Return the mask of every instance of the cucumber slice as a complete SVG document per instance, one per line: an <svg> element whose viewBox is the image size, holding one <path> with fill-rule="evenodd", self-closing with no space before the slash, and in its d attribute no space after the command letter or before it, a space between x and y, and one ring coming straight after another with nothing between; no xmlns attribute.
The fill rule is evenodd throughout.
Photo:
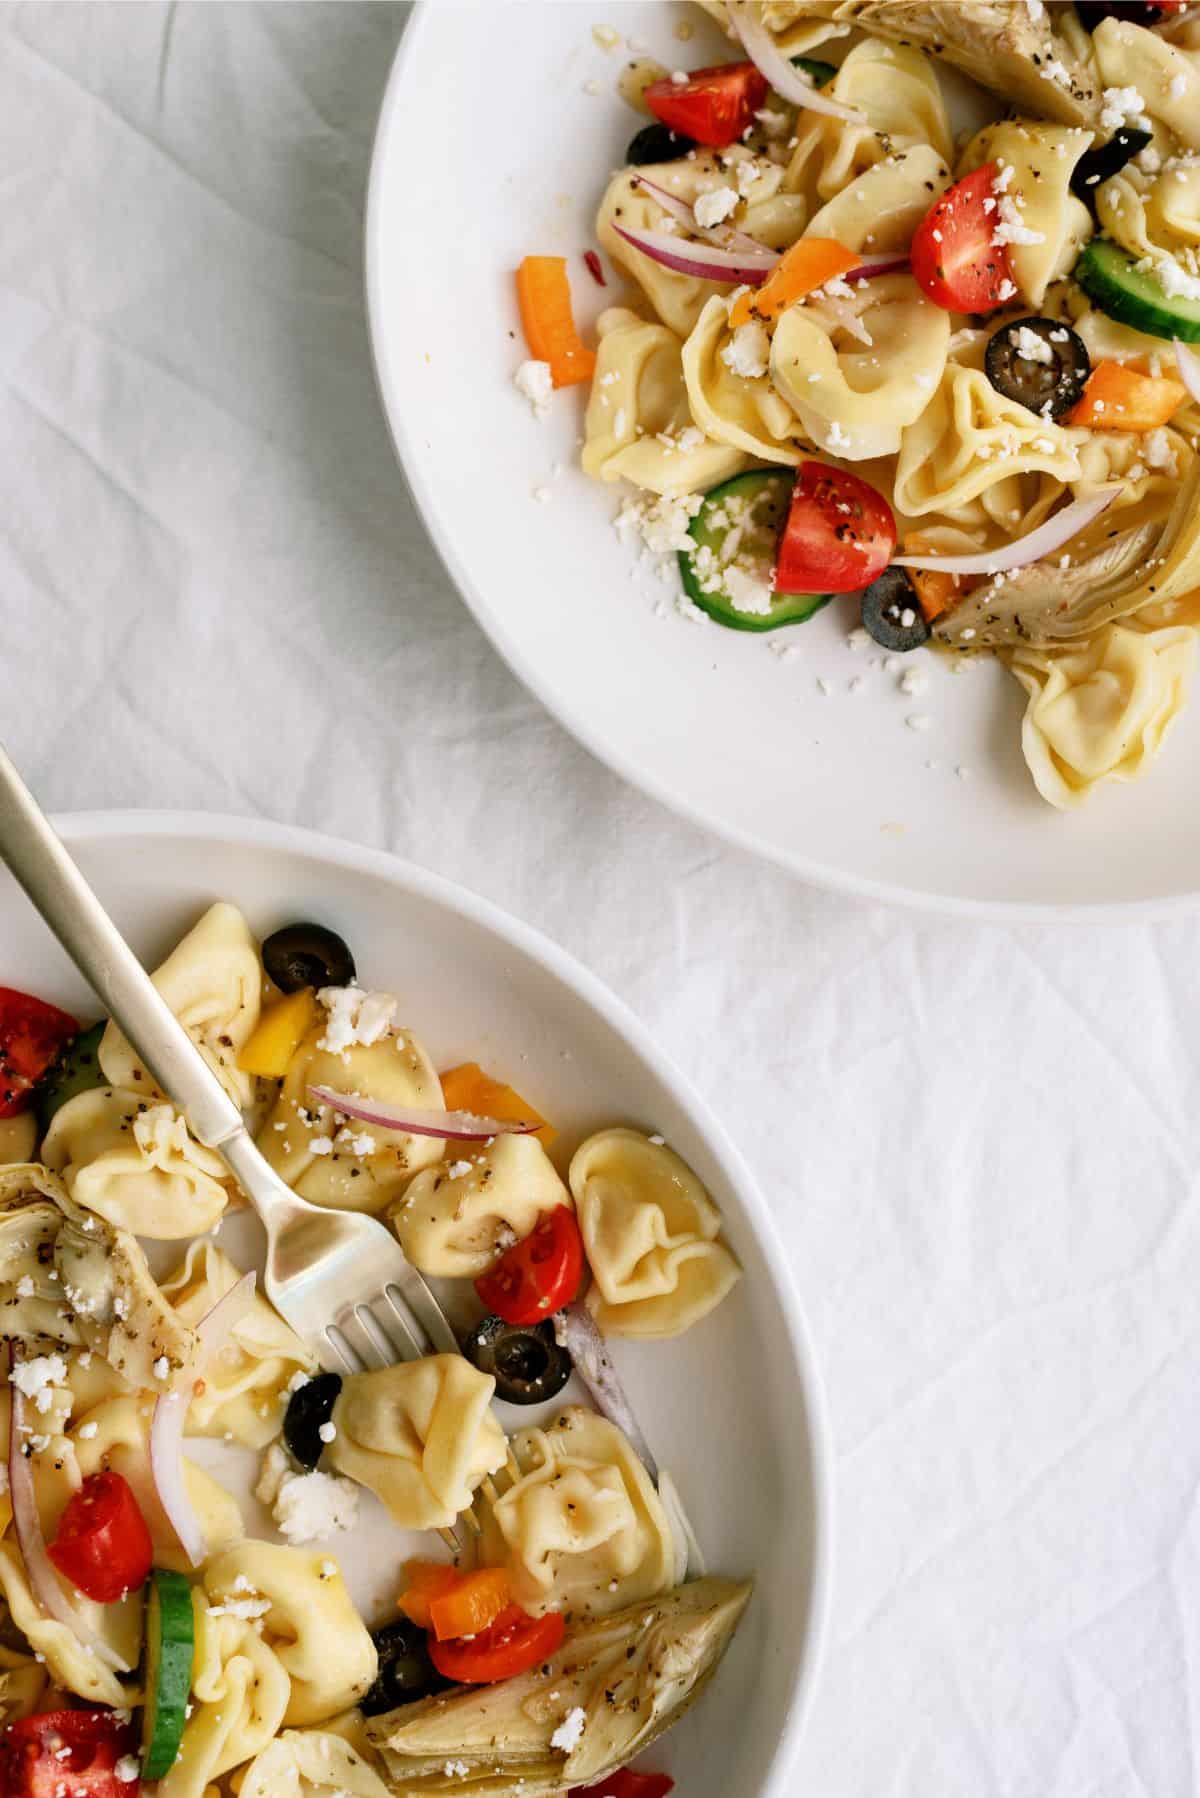
<svg viewBox="0 0 1200 1798"><path fill-rule="evenodd" d="M800 55L791 58L792 64L808 74L817 87L823 87L834 78L838 71L836 67L826 62Z"/></svg>
<svg viewBox="0 0 1200 1798"><path fill-rule="evenodd" d="M730 569L755 564L760 571L774 562L779 536L787 517L795 477L792 469L754 471L733 477L708 493L688 530L697 548L678 552L683 586L693 603L720 624L758 633L805 621L829 602L830 594L776 594L767 613L739 610L726 586ZM739 534L736 545L737 554L725 561L726 540L736 528Z"/></svg>
<svg viewBox="0 0 1200 1798"><path fill-rule="evenodd" d="M149 1781L163 1777L175 1763L184 1729L191 1684L194 1644L194 1622L191 1586L182 1574L158 1568L152 1570L148 1583L146 1615L145 1692L142 1735L142 1778Z"/></svg>
<svg viewBox="0 0 1200 1798"><path fill-rule="evenodd" d="M1200 299L1168 296L1154 272L1137 269L1133 255L1109 239L1095 238L1085 247L1073 270L1074 278L1100 309L1114 319L1147 334L1166 339L1179 338L1189 342L1200 342Z"/></svg>
<svg viewBox="0 0 1200 1798"><path fill-rule="evenodd" d="M35 1092L34 1107L40 1135L44 1135L57 1111L70 1099L82 1092L104 1085L104 1077L98 1063L98 1048L106 1026L102 1020L74 1037L42 1077Z"/></svg>

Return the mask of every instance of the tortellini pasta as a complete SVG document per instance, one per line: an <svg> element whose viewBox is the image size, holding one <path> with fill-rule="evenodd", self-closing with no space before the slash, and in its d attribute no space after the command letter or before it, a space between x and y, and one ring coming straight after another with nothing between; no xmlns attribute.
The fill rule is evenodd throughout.
<svg viewBox="0 0 1200 1798"><path fill-rule="evenodd" d="M158 1798L205 1798L209 1784L266 1749L283 1725L291 1694L291 1681L278 1655L264 1636L257 1612L261 1601L246 1593L225 1606L210 1600L206 1584L193 1590L195 1644L192 1670L191 1713L186 1722L176 1763L158 1783Z"/></svg>
<svg viewBox="0 0 1200 1798"><path fill-rule="evenodd" d="M995 241L1005 244L1013 279L1023 300L1035 307L1041 306L1050 282L1070 271L1094 227L1087 206L1070 191L1070 179L1076 164L1092 143L1093 134L1086 129L1022 120L1010 120L986 127L971 140L962 160L960 174L994 161L1000 165L995 185Z"/></svg>
<svg viewBox="0 0 1200 1798"><path fill-rule="evenodd" d="M506 1462L506 1438L490 1407L496 1383L461 1356L442 1354L354 1375L344 1381L331 1418L336 1433L323 1458L340 1472L373 1490L401 1527L412 1529L447 1528L470 1504L479 1484Z"/></svg>
<svg viewBox="0 0 1200 1798"><path fill-rule="evenodd" d="M626 309L612 308L602 314L597 327L599 341L596 370L587 411L582 466L585 473L606 482L625 478L640 488L662 494L706 488L732 476L746 465L747 458L733 447L709 440L691 421L681 362L681 342L667 326L648 323Z"/></svg>
<svg viewBox="0 0 1200 1798"><path fill-rule="evenodd" d="M1111 16L1100 21L1093 36L1094 50L1105 88L1135 89L1150 119L1165 126L1189 149L1200 149L1200 70L1195 55L1142 26Z"/></svg>
<svg viewBox="0 0 1200 1798"><path fill-rule="evenodd" d="M317 1730L286 1730L248 1765L240 1780L238 1798L389 1798L388 1790L374 1770L352 1746L336 1734Z"/></svg>
<svg viewBox="0 0 1200 1798"><path fill-rule="evenodd" d="M914 232L936 198L951 184L950 168L940 151L927 143L915 143L872 164L831 199L807 223L805 236L832 239L859 253L878 253L891 250L906 252Z"/></svg>
<svg viewBox="0 0 1200 1798"><path fill-rule="evenodd" d="M237 1066L237 1057L258 1021L262 1002L263 975L257 946L241 913L231 905L221 901L210 908L152 976L155 984L231 1097L242 1108L253 1099L254 1080ZM157 1089L116 1024L108 1023L97 1056L106 1079L113 1087L133 1089L144 1096Z"/></svg>
<svg viewBox="0 0 1200 1798"><path fill-rule="evenodd" d="M146 1099L136 1091L105 1086L82 1092L66 1102L55 1115L42 1147L46 1165L61 1173L70 1196L80 1205L114 1225L140 1236L171 1240L207 1232L219 1222L229 1202L231 1178L220 1156L193 1138L185 1120L170 1104Z"/></svg>
<svg viewBox="0 0 1200 1798"><path fill-rule="evenodd" d="M96 1704L121 1708L130 1698L117 1673L83 1645L73 1628L46 1615L33 1596L18 1546L10 1531L0 1542L0 1598L6 1603L13 1622L54 1683ZM113 1606L100 1606L83 1599L76 1601L79 1613L131 1670L136 1664L138 1650L140 1599Z"/></svg>
<svg viewBox="0 0 1200 1798"><path fill-rule="evenodd" d="M949 314L926 299L911 276L895 273L860 283L850 299L832 301L815 297L804 304L790 307L778 321L771 348L770 371L773 388L787 399L808 436L819 447L846 460L860 461L890 454L900 449L903 430L921 416L938 386L945 368L950 336ZM849 334L844 325L843 305L851 310L868 339L865 344Z"/></svg>
<svg viewBox="0 0 1200 1798"><path fill-rule="evenodd" d="M484 1527L484 1558L505 1565L515 1601L533 1616L560 1609L572 1615L605 1616L670 1589L674 1582L675 1548L670 1524L653 1484L626 1437L609 1420L579 1407L569 1407L543 1429L523 1430L511 1444L522 1475L495 1503Z"/></svg>
<svg viewBox="0 0 1200 1798"><path fill-rule="evenodd" d="M740 1265L720 1237L721 1217L715 1203L687 1164L670 1149L631 1129L613 1128L596 1134L583 1143L572 1158L569 1179L594 1283L586 1301L603 1334L662 1339L679 1335L712 1312L740 1277Z"/></svg>
<svg viewBox="0 0 1200 1798"><path fill-rule="evenodd" d="M1195 659L1195 632L1181 625L1142 633L1122 625L1111 625L1078 648L1055 652L1022 647L1008 653L1009 667L1029 696L1022 732L1023 752L1039 791L1051 804L1061 808L1078 806L1095 786L1108 780L1129 781L1142 774L1161 748L1164 737L1185 701Z"/></svg>
<svg viewBox="0 0 1200 1798"><path fill-rule="evenodd" d="M187 1430L196 1435L230 1437L245 1446L260 1450L278 1433L290 1383L298 1374L311 1374L317 1369L317 1358L258 1291L234 1325L225 1344L206 1365L202 1385L189 1406ZM211 1240L191 1243L183 1262L160 1288L186 1322L194 1326L238 1281L241 1272Z"/></svg>
<svg viewBox="0 0 1200 1798"><path fill-rule="evenodd" d="M487 1270L502 1248L530 1233L543 1213L573 1201L541 1144L531 1135L506 1134L496 1137L490 1146L466 1151L458 1159L420 1173L388 1215L408 1259L423 1273L443 1277L474 1278Z"/></svg>
<svg viewBox="0 0 1200 1798"><path fill-rule="evenodd" d="M805 195L810 218L820 203L834 198L870 168L912 145L931 146L942 163L949 165L954 153L950 128L934 67L921 51L866 39L849 51L828 91L837 102L856 108L864 117L861 124L814 113L799 114L791 157L783 184L785 191Z"/></svg>
<svg viewBox="0 0 1200 1798"><path fill-rule="evenodd" d="M438 1110L443 1104L437 1072L419 1041L390 1025L369 1042L353 1041L343 1049L331 1047L327 1021L313 1027L293 1056L276 1102L256 1138L263 1155L294 1190L314 1203L361 1211L380 1211L415 1174L442 1156L442 1145L437 1139L337 1119L331 1109L309 1099L309 1087L319 1084L391 1104ZM372 995L381 1001L380 1014L396 1004L390 995Z"/></svg>
<svg viewBox="0 0 1200 1798"><path fill-rule="evenodd" d="M737 373L725 355L732 341L728 300L719 296L709 300L683 348L683 366L691 414L708 438L723 442L760 461L797 465L812 445L794 410L768 379L765 359L756 375Z"/></svg>

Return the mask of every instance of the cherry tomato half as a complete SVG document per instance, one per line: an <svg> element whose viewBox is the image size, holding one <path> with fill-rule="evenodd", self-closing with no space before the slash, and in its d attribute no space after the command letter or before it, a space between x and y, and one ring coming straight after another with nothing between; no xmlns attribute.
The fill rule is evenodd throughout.
<svg viewBox="0 0 1200 1798"><path fill-rule="evenodd" d="M581 1234L573 1211L564 1204L542 1215L531 1234L506 1251L475 1283L477 1294L488 1309L507 1323L518 1326L539 1324L574 1300L582 1283L585 1261Z"/></svg>
<svg viewBox="0 0 1200 1798"><path fill-rule="evenodd" d="M1006 246L993 244L997 213L994 183L999 171L997 162L989 162L957 182L935 202L914 233L910 253L912 274L928 297L946 311L981 314L995 309L1017 295Z"/></svg>
<svg viewBox="0 0 1200 1798"><path fill-rule="evenodd" d="M779 593L835 593L855 591L872 583L889 563L898 539L894 516L888 502L869 484L847 470L808 460L800 465L777 557L775 588Z"/></svg>
<svg viewBox="0 0 1200 1798"><path fill-rule="evenodd" d="M124 1782L115 1775L118 1762L127 1756L137 1757L137 1731L130 1722L119 1722L113 1712L98 1710L65 1710L26 1717L11 1723L0 1740L0 1790L6 1798L135 1798L141 1789L139 1777Z"/></svg>
<svg viewBox="0 0 1200 1798"><path fill-rule="evenodd" d="M56 1569L84 1595L100 1603L110 1603L141 1587L149 1576L154 1557L151 1536L129 1483L116 1472L100 1472L89 1475L70 1499L62 1515L55 1540L46 1550Z"/></svg>
<svg viewBox="0 0 1200 1798"><path fill-rule="evenodd" d="M428 1643L430 1657L439 1674L456 1683L479 1684L496 1683L528 1670L551 1657L561 1645L565 1635L565 1622L561 1613L552 1612L541 1618L532 1617L515 1605L510 1605L484 1630L470 1637L440 1641L431 1636Z"/></svg>
<svg viewBox="0 0 1200 1798"><path fill-rule="evenodd" d="M673 1778L664 1774L641 1774L626 1768L620 1770L597 1783L586 1787L572 1788L568 1798L665 1798L676 1787Z"/></svg>
<svg viewBox="0 0 1200 1798"><path fill-rule="evenodd" d="M708 147L722 148L740 139L743 133L755 123L755 112L763 107L768 91L768 83L751 61L706 67L692 72L683 83L666 76L646 87L643 97L651 112L672 129Z"/></svg>
<svg viewBox="0 0 1200 1798"><path fill-rule="evenodd" d="M79 1033L78 1022L63 1011L31 995L12 989L0 987L0 1118L11 1116L25 1109L33 1086L55 1059L63 1047Z"/></svg>

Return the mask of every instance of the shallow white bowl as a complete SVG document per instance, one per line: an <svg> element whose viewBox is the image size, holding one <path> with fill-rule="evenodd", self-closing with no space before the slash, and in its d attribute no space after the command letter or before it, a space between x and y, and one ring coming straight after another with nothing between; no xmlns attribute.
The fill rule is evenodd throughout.
<svg viewBox="0 0 1200 1798"><path fill-rule="evenodd" d="M606 55L590 34L601 20L643 41L666 67L729 59L730 50L695 6L650 0L590 6L545 0L487 0L487 5L425 0L406 28L380 118L367 214L368 302L380 388L404 470L432 537L464 599L511 667L569 730L620 773L678 811L816 882L851 893L1009 918L1171 913L1200 893L1200 833L1180 827L1200 807L1200 703L1193 702L1148 781L1098 793L1082 813L1056 814L1035 793L1019 751L1022 696L1009 676L989 662L955 676L941 657L917 656L930 689L917 700L847 642L852 606L836 602L805 626L759 638L655 614L665 592L609 528L621 495L586 480L575 465L584 403L578 389L556 395L551 419L538 424L510 379L522 356L512 272L526 252L565 254L583 326L624 291L613 269L602 292L583 269L597 201L639 120L615 92L627 45ZM685 17L699 28L686 44L673 34ZM772 642L798 645L794 660L772 654ZM906 719L924 713L930 728L914 731Z"/></svg>
<svg viewBox="0 0 1200 1798"><path fill-rule="evenodd" d="M615 1354L649 1438L678 1479L713 1572L757 1577L757 1593L725 1665L700 1706L652 1754L653 1765L673 1772L686 1798L783 1798L804 1712L812 1689L825 1620L831 1559L829 1457L817 1380L804 1323L766 1204L724 1131L630 1012L588 972L545 938L461 889L390 856L281 826L194 814L117 813L69 816L58 824L86 874L143 960L152 967L214 898L239 903L259 934L308 916L338 929L352 946L362 980L402 994L406 1016L442 1067L470 1057L509 1075L562 1131L553 1153L561 1166L582 1137L602 1124L624 1122L662 1133L694 1167L719 1203L747 1276L718 1313L674 1344L618 1345ZM0 873L0 984L13 984L93 1017L98 1005L6 873ZM369 1501L357 1532L330 1540L368 1622L394 1608L397 1566L416 1547ZM258 1457L215 1442L188 1446L236 1494L255 1534L267 1533L268 1521L250 1495ZM221 1243L245 1267L260 1253L258 1226L244 1213L222 1226ZM524 1413L508 1410L507 1427L518 1428Z"/></svg>

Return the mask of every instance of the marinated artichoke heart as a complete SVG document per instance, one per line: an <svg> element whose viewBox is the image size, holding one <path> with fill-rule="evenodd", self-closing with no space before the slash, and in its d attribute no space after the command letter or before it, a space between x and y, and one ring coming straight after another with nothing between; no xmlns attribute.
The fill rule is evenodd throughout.
<svg viewBox="0 0 1200 1798"><path fill-rule="evenodd" d="M1001 649L1022 644L1047 647L1066 644L1147 607L1178 600L1200 585L1200 458L1195 458L1164 521L1120 528L1120 510L1102 515L1083 540L1089 547L1081 556L1074 552L1065 568L1055 556L974 587L934 627L934 636L950 648Z"/></svg>
<svg viewBox="0 0 1200 1798"><path fill-rule="evenodd" d="M47 1347L87 1349L104 1358L133 1388L162 1391L164 1385L153 1374L154 1361L166 1357L173 1384L196 1365L199 1341L160 1293L136 1238L74 1204L58 1177L38 1163L0 1167L0 1331L45 1351Z"/></svg>
<svg viewBox="0 0 1200 1798"><path fill-rule="evenodd" d="M494 1686L458 1688L370 1720L367 1737L381 1753L393 1790L407 1798L459 1789L479 1798L550 1798L577 1786L597 1783L648 1747L684 1714L714 1674L752 1592L751 1586L708 1577L569 1632L560 1650L539 1668ZM565 1727L573 1748L555 1747L553 1740ZM448 1762L467 1769L448 1779Z"/></svg>

